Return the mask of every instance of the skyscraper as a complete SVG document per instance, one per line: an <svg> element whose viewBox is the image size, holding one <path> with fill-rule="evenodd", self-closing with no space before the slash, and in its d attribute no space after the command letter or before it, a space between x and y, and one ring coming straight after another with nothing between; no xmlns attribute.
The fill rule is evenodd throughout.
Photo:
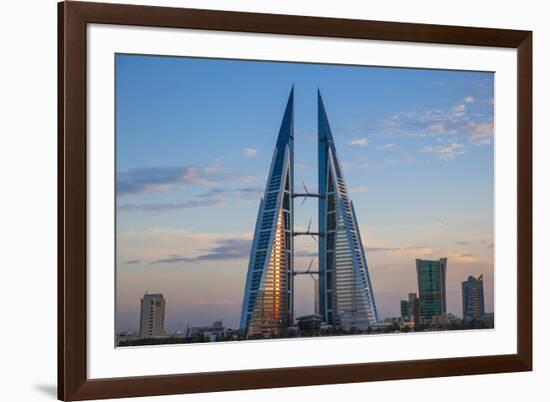
<svg viewBox="0 0 550 402"><path fill-rule="evenodd" d="M418 283L420 318L425 321L431 321L435 317L444 322L446 317L446 278L447 258L442 258L438 260L428 260L416 259L416 266Z"/></svg>
<svg viewBox="0 0 550 402"><path fill-rule="evenodd" d="M140 337L145 338L165 335L164 334L165 306L165 300L162 294L147 294L147 292L141 300L140 329Z"/></svg>
<svg viewBox="0 0 550 402"><path fill-rule="evenodd" d="M315 310L327 324L344 329L368 329L369 323L379 320L364 250L353 205L349 197L341 166L320 93L318 93L318 121L319 193L294 194L293 126L294 112L293 100L294 92L292 88L286 107L280 129L263 198L261 199L250 256L242 307L240 328L249 337L262 336L266 337L283 334L286 328L293 324L293 277L295 273L293 267L293 237L297 235L319 236L319 269L314 273L319 275L317 290L315 294ZM293 198L299 196L314 196L319 198L319 232L297 232L293 231Z"/></svg>
<svg viewBox="0 0 550 402"><path fill-rule="evenodd" d="M405 321L409 321L409 304L408 300L401 300L400 303L400 315L404 322Z"/></svg>
<svg viewBox="0 0 550 402"><path fill-rule="evenodd" d="M418 322L418 299L416 293L408 293L408 300L400 300L400 307L401 317L406 321L411 321Z"/></svg>
<svg viewBox="0 0 550 402"><path fill-rule="evenodd" d="M465 321L478 320L482 319L485 313L484 300L483 277L481 274L478 278L472 276L468 276L467 281L462 281L462 293L463 317Z"/></svg>
<svg viewBox="0 0 550 402"><path fill-rule="evenodd" d="M378 315L364 250L353 205L350 199L328 119L320 92L318 92L318 147L319 213L319 300L320 314L325 322L336 327L347 329L355 328L366 329L370 322L378 321Z"/></svg>
<svg viewBox="0 0 550 402"><path fill-rule="evenodd" d="M409 293L408 296L408 306L409 310L408 314L410 319L414 321L415 313L415 305L418 305L418 299L416 293Z"/></svg>
<svg viewBox="0 0 550 402"><path fill-rule="evenodd" d="M282 334L287 327L292 324L293 298L292 290L293 286L293 203L294 145L294 90L292 87L285 110L272 160L265 191L260 203L247 273L242 309L240 328L249 336L270 336Z"/></svg>

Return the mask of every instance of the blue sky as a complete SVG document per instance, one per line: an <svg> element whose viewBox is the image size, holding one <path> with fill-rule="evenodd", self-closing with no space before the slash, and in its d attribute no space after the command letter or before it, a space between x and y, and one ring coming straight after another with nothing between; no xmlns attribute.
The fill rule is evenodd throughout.
<svg viewBox="0 0 550 402"><path fill-rule="evenodd" d="M264 186L281 118L291 86L295 84L295 183L304 182L311 191L316 190L316 142L317 118L316 89L320 87L361 228L376 297L382 317L399 314L399 300L416 289L414 258L449 257L448 302L450 311L460 316L460 282L470 274L484 273L487 303L492 312L493 240L493 73L225 60L129 55L116 56L117 225L117 329L136 329L140 298L145 291L164 293L167 300L167 327L171 329L207 323L221 317L231 326L237 325L251 239L259 201ZM296 314L310 313L314 305L311 278L297 277ZM296 226L316 225L316 202L310 199L302 206L296 205ZM316 252L316 242L301 238L295 247L305 255ZM297 268L307 265L312 257L298 257Z"/></svg>

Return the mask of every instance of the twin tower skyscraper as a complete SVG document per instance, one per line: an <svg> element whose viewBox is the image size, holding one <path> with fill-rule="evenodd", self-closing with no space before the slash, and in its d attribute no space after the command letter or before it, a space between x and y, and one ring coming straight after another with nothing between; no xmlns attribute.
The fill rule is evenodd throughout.
<svg viewBox="0 0 550 402"><path fill-rule="evenodd" d="M294 192L294 88L291 89L278 136L263 197L260 203L250 255L243 300L240 327L248 337L255 336L271 337L283 335L289 326L293 325L294 285L294 236L301 234L313 234L318 236L318 270L312 272L319 275L317 292L318 302L318 313L324 323L335 328L347 330L355 329L366 330L371 322L378 321L378 315L367 263L353 204L349 196L342 169L321 95L317 93L318 101L318 194L300 194ZM294 198L308 196L318 198L318 232L294 232Z"/></svg>

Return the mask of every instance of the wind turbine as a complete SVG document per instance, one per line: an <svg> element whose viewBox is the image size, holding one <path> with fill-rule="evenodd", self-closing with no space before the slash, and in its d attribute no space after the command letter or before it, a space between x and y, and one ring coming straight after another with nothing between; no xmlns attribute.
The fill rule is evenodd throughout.
<svg viewBox="0 0 550 402"><path fill-rule="evenodd" d="M314 277L314 275L320 275L319 270L311 270L314 259L312 258L309 264L307 269L303 271L295 271L294 270L293 275L310 275L312 279L316 279Z"/></svg>
<svg viewBox="0 0 550 402"><path fill-rule="evenodd" d="M295 231L293 232L293 236L304 236L302 235L311 236L316 242L317 240L316 236L324 236L320 233L318 232L312 232L311 229L312 220L311 217L306 231Z"/></svg>
<svg viewBox="0 0 550 402"><path fill-rule="evenodd" d="M307 199L307 198L311 197L320 198L324 198L324 196L320 194L310 192L303 181L302 182L303 187L305 192L301 193L293 193L292 196L293 198L302 197L304 198L300 205L300 208L304 204Z"/></svg>

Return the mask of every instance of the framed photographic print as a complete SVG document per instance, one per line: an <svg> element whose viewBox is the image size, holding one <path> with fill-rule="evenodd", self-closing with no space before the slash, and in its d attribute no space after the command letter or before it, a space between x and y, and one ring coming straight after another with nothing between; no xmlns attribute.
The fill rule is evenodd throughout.
<svg viewBox="0 0 550 402"><path fill-rule="evenodd" d="M532 32L523 31L81 2L59 2L59 399L76 400L522 371L532 368L532 169Z"/></svg>

